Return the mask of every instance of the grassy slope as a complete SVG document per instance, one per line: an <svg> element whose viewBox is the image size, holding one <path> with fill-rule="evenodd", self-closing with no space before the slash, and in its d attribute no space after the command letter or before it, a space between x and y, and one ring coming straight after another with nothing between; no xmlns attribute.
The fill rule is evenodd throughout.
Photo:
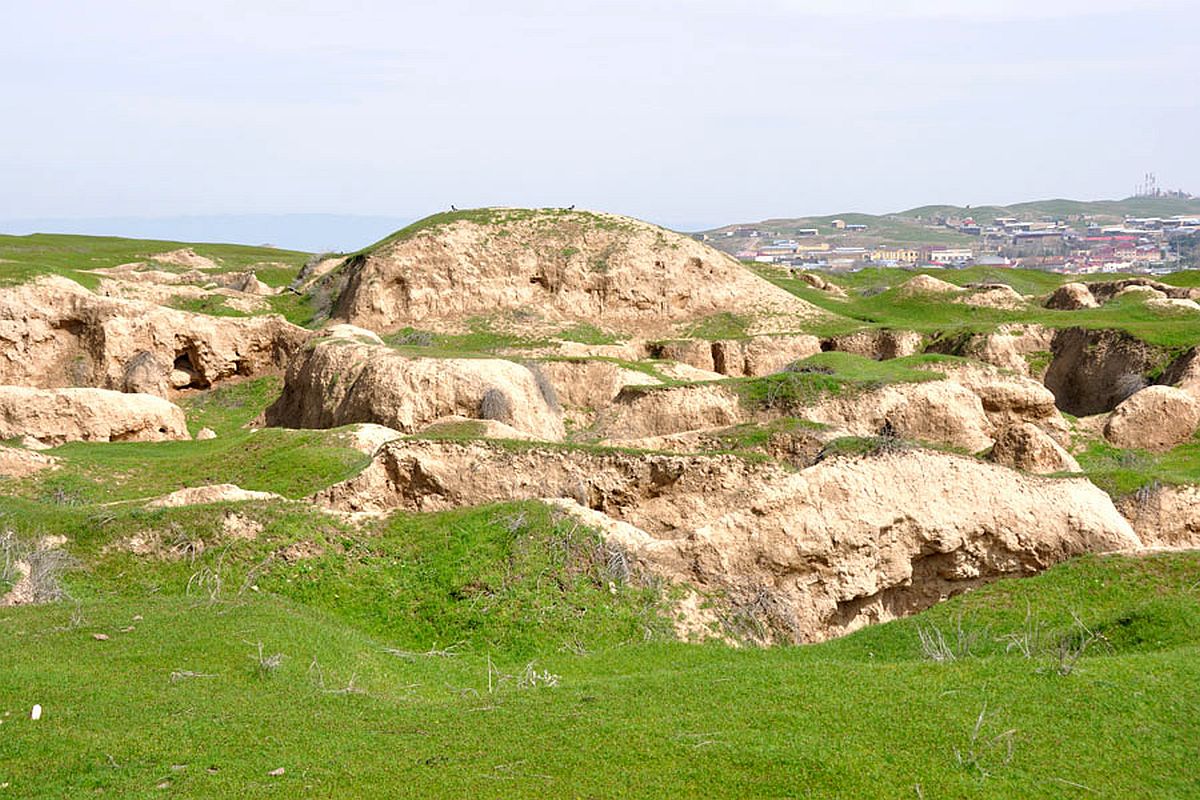
<svg viewBox="0 0 1200 800"><path fill-rule="evenodd" d="M339 430L291 430L272 428L255 431L244 427L259 415L278 393L281 380L275 376L246 381L198 394L182 403L188 412L188 428L193 434L202 427L211 427L219 436L213 440L148 443L116 443L72 442L49 451L62 462L60 469L9 483L6 493L60 506L131 501L165 494L185 487L232 482L246 489L275 492L295 499L353 475L370 459L350 446Z"/></svg>
<svg viewBox="0 0 1200 800"><path fill-rule="evenodd" d="M72 279L89 288L95 288L100 278L85 271L144 260L153 255L185 247L193 248L199 255L218 261L224 271L236 271L254 267L260 280L273 286L285 285L308 257L306 253L270 248L228 244L193 244L181 242L58 234L34 234L26 236L0 235L0 285L21 283L45 274L58 274Z"/></svg>
<svg viewBox="0 0 1200 800"><path fill-rule="evenodd" d="M130 797L160 795L164 786L188 797L373 796L403 790L416 796L919 796L1035 796L1186 796L1200 790L1190 762L1200 729L1195 712L1200 702L1200 554L1080 559L1034 579L1002 582L904 620L819 646L765 650L671 644L654 584L625 580L595 536L531 502L425 515L402 514L362 529L299 504L248 503L155 510L131 506L59 505L10 493L0 497L4 525L26 540L50 531L65 535L81 566L65 578L74 602L0 611L0 714L0 782L24 798L69 796L102 792ZM274 394L268 378L197 396L188 405L190 425L208 424L230 441ZM919 631L972 640L971 652L949 664L923 659ZM1074 616L1101 636L1068 675L1057 674L1059 644L1078 637ZM913 368L906 363L865 365L836 353L820 356L843 375ZM263 525L256 540L231 539L221 529L231 512ZM137 459L102 460L108 484L136 469ZM157 542L157 556L133 556L119 545L133 536ZM1034 643L1032 658L1009 649L1010 634ZM226 452L220 478L241 469L236 453ZM278 668L259 667L259 642L264 656L283 654ZM27 718L33 702L46 710L37 724ZM78 455L59 447L71 473ZM288 555L299 545L310 558Z"/></svg>
<svg viewBox="0 0 1200 800"><path fill-rule="evenodd" d="M184 796L519 796L1108 797L1197 795L1200 783L1190 765L1200 733L1200 554L1080 559L1032 580L1002 582L908 619L819 646L762 651L670 644L654 585L625 580L594 536L530 502L428 515L405 515L360 528L302 505L249 503L160 510L97 503L145 497L189 484L228 481L297 497L350 474L366 462L333 432L245 431L279 389L271 377L195 396L186 403L190 428L213 427L220 437L209 442L64 446L52 452L65 462L60 471L3 487L0 520L24 539L61 532L81 566L66 577L74 602L0 612L0 796L51 797L84 795L161 796L160 785ZM854 386L926 378L941 360L927 356L881 363L828 352L809 360L800 380ZM876 312L922 331L944 324L932 308L855 298L852 324L885 325ZM921 658L921 629L972 639L974 655L945 664ZM1069 675L1057 674L1059 646L1079 636L1074 615L1101 636ZM232 512L257 521L264 529L254 541L230 539L221 526ZM513 345L488 339L431 342L430 349L470 350ZM134 535L158 541L158 556L132 556L118 545ZM1037 640L1033 659L1009 649L1010 634ZM258 667L258 642L266 655L283 654L279 668ZM27 719L35 701L47 709L43 721ZM973 312L948 311L955 326ZM714 320L722 333L737 320ZM435 647L454 656L421 655Z"/></svg>

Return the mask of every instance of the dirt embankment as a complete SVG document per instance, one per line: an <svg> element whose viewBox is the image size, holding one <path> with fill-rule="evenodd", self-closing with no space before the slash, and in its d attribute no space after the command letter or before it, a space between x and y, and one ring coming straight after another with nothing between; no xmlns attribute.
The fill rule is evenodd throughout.
<svg viewBox="0 0 1200 800"><path fill-rule="evenodd" d="M98 297L67 278L49 277L16 287L0 289L0 383L48 388L80 386L167 396L171 388L206 388L228 377L252 375L282 367L312 333L275 316L256 318L221 318L169 309L150 303Z"/></svg>
<svg viewBox="0 0 1200 800"><path fill-rule="evenodd" d="M55 445L68 441L158 441L190 439L182 409L172 403L152 395L123 393L100 389L64 389L46 390L12 386L0 386L0 439L31 437L43 443Z"/></svg>
<svg viewBox="0 0 1200 800"><path fill-rule="evenodd" d="M881 387L774 403L752 407L743 400L734 386L720 383L669 387L627 387L599 415L594 429L608 442L647 441L695 431L707 431L747 422L764 422L788 415L825 425L839 435L873 436L888 430L896 436L977 452L990 448L1001 431L1011 426L1031 423L1062 445L1069 444L1069 428L1055 407L1053 395L1036 381L979 367L948 370L947 379L916 383L897 383Z"/></svg>
<svg viewBox="0 0 1200 800"><path fill-rule="evenodd" d="M724 456L681 456L475 443L404 441L385 444L364 473L314 496L317 503L345 511L401 509L429 511L517 498L557 498L562 508L578 508L648 570L711 595L725 616L750 616L760 641L817 641L920 610L963 590L1000 577L1030 574L1077 554L1140 547L1140 541L1104 493L1083 479L1054 480L1034 477L965 457L911 450L866 457L830 459L801 471Z"/></svg>
<svg viewBox="0 0 1200 800"><path fill-rule="evenodd" d="M552 384L535 369L508 360L475 358L410 358L384 346L364 344L354 339L336 338L315 344L294 360L287 370L282 396L267 410L268 425L301 428L327 428L353 423L375 423L411 434L443 418L452 416L494 420L544 440L560 440L564 434L562 416Z"/></svg>

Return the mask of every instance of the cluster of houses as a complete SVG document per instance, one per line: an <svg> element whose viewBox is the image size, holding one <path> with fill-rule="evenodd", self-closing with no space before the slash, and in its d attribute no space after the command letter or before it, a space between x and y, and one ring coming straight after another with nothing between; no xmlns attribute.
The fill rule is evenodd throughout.
<svg viewBox="0 0 1200 800"><path fill-rule="evenodd" d="M950 267L960 267L978 263L976 253L971 248L945 247L918 247L884 246L872 247L834 246L827 242L804 244L789 239L774 240L757 248L739 251L734 255L741 260L807 269L853 270L868 266L914 267L926 265Z"/></svg>
<svg viewBox="0 0 1200 800"><path fill-rule="evenodd" d="M1105 225L1083 219L1074 226L1062 219L1023 220L1013 217L999 217L984 225L971 218L938 218L933 223L979 239L973 246L838 246L828 241L815 241L821 234L817 228L792 230L788 238L770 238L770 234L751 228L729 230L725 235L747 240L746 246L734 254L741 260L805 269L852 271L871 266L962 268L970 265L1017 266L1069 273L1111 272L1115 271L1168 272L1181 267L1175 246L1182 237L1200 236L1200 216L1177 216L1169 217L1126 218L1122 224ZM834 220L830 225L837 231L865 232L869 226Z"/></svg>
<svg viewBox="0 0 1200 800"><path fill-rule="evenodd" d="M1174 246L1180 238L1200 235L1200 217L1179 215L1168 217L1126 217L1121 224L1103 224L1082 218L1075 226L1062 219L1044 218L1037 221L1022 220L1012 217L996 217L991 225L981 226L972 218L940 220L942 225L980 238L980 252L993 254L1014 265L1075 274L1129 271L1169 272L1180 266Z"/></svg>

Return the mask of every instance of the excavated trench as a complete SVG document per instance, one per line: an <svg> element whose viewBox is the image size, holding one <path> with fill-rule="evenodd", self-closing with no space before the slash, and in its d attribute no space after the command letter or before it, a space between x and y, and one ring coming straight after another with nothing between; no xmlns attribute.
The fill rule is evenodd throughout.
<svg viewBox="0 0 1200 800"><path fill-rule="evenodd" d="M1079 417L1109 412L1135 392L1154 382L1167 365L1171 354L1122 331L1073 328L1060 331L1055 335L1051 350L1052 357L1043 379L1044 385L1050 389L1060 410Z"/></svg>
<svg viewBox="0 0 1200 800"><path fill-rule="evenodd" d="M1151 384L1172 384L1177 382L1194 356L1190 352L1178 357L1168 349L1147 343L1125 331L1106 329L1067 328L1054 332L1049 347L1049 360L1042 375L1033 374L1054 394L1056 408L1073 416L1087 416L1109 412L1134 393ZM980 358L979 352L986 337L970 333L935 338L924 352Z"/></svg>

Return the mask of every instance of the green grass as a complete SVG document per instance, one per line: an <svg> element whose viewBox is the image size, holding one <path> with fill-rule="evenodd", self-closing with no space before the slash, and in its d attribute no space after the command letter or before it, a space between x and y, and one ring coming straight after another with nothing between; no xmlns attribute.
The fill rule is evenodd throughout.
<svg viewBox="0 0 1200 800"><path fill-rule="evenodd" d="M222 435L236 432L259 417L280 394L283 382L279 376L266 376L237 382L227 382L216 388L190 394L178 402L187 415L189 433L194 436L201 428L207 427Z"/></svg>
<svg viewBox="0 0 1200 800"><path fill-rule="evenodd" d="M622 337L610 332L605 331L590 323L580 322L556 333L555 337L561 340L591 345L606 345L617 344L622 341Z"/></svg>
<svg viewBox="0 0 1200 800"><path fill-rule="evenodd" d="M1155 310L1146 306L1143 298L1131 295L1110 301L1099 308L1074 311L1049 310L1034 303L1018 310L983 308L948 301L942 294L905 296L894 288L918 274L926 274L961 285L980 282L1005 282L1023 293L1046 294L1069 276L1010 269L971 268L963 270L923 270L918 273L894 269L872 269L833 278L854 291L848 299L834 298L777 269L759 267L756 272L773 283L839 316L813 327L812 332L822 335L842 334L849 328L893 328L917 331L932 336L949 336L989 331L1004 323L1038 324L1051 328L1077 327L1125 331L1147 343L1167 348L1180 349L1200 344L1200 314ZM1173 278L1182 285L1187 285L1190 273L1180 273ZM1095 276L1103 280L1115 276Z"/></svg>
<svg viewBox="0 0 1200 800"><path fill-rule="evenodd" d="M1163 453L1119 449L1102 441L1091 441L1077 456L1080 465L1092 481L1115 497L1131 494L1141 488L1156 483L1175 485L1200 484L1200 440L1194 439Z"/></svg>
<svg viewBox="0 0 1200 800"><path fill-rule="evenodd" d="M407 327L382 337L385 343L408 355L435 358L445 358L495 355L496 351L516 349L531 349L550 345L549 339L532 338L495 329L491 320L475 318L467 321L468 332L460 334L435 333Z"/></svg>
<svg viewBox="0 0 1200 800"><path fill-rule="evenodd" d="M226 298L219 295L208 295L203 297L175 297L169 305L172 308L195 313L200 313L212 316L231 317L247 317L252 315L226 305Z"/></svg>
<svg viewBox="0 0 1200 800"><path fill-rule="evenodd" d="M214 440L149 443L108 443L72 442L51 451L61 462L61 468L14 484L14 492L55 505L84 505L149 498L186 487L220 483L235 483L245 489L275 492L288 497L301 497L352 475L365 465L369 458L349 446L343 433L337 430L290 430L270 428L252 432L244 427L258 417L277 396L282 382L276 375L234 383L193 395L180 402L187 414L189 432L194 435L202 426L212 428L219 436Z"/></svg>
<svg viewBox="0 0 1200 800"><path fill-rule="evenodd" d="M290 430L271 428L253 432L242 430L228 432L214 440L149 443L110 443L72 442L54 449L51 453L62 461L61 469L34 477L21 484L21 495L59 503L88 504L149 498L187 487L232 482L245 489L275 492L288 497L301 497L351 476L370 460L345 442L343 434L336 430Z"/></svg>
<svg viewBox="0 0 1200 800"><path fill-rule="evenodd" d="M24 283L43 275L54 274L67 277L90 289L98 287L99 277L86 271L145 260L153 255L185 247L193 248L198 254L212 259L218 263L222 272L254 269L261 280L273 286L286 284L308 257L306 253L270 248L228 244L195 244L166 241L58 234L34 234L26 236L0 235L0 286Z"/></svg>
<svg viewBox="0 0 1200 800"><path fill-rule="evenodd" d="M759 423L744 423L712 434L723 444L723 449L730 451L759 450L765 448L773 437L780 434L790 434L803 431L818 431L826 429L826 425L792 417L782 417Z"/></svg>
<svg viewBox="0 0 1200 800"><path fill-rule="evenodd" d="M428 516L402 515L373 533L292 518L251 503L237 510L268 522L260 540L207 548L194 562L105 553L101 569L71 573L69 584L80 603L0 610L0 629L13 646L0 648L1 781L20 797L161 795L160 784L185 797L381 796L400 786L415 796L934 797L1193 796L1200 783L1190 766L1200 729L1200 607L1198 554L1082 558L1030 579L1001 582L912 617L818 646L742 650L662 642L658 619L645 591L629 585L610 592L585 537L563 546L564 529L530 503ZM918 630L967 631L974 653L945 664L922 659ZM101 553L103 539L129 529L200 523L195 511L179 509L111 523L78 551ZM303 537L327 552L308 561L271 560L241 595L242 574L273 549ZM1055 670L1057 642L1076 638L1075 616L1101 637L1066 676ZM218 600L185 591L188 576L220 559L231 587ZM1033 628L1046 646L1031 659L1005 648L1010 636ZM259 642L264 655L282 654L278 668L258 667ZM33 702L46 710L37 724L27 718Z"/></svg>
<svg viewBox="0 0 1200 800"><path fill-rule="evenodd" d="M747 332L752 322L751 318L729 312L722 312L701 319L689 326L684 333L685 338L705 339L711 341L737 339L743 339L749 337Z"/></svg>
<svg viewBox="0 0 1200 800"><path fill-rule="evenodd" d="M761 377L732 379L724 382L732 386L746 404L753 408L795 409L814 403L826 396L873 390L892 383L920 382L943 379L945 374L936 371L938 366L962 363L957 357L923 354L882 361L877 361L845 352L829 351L798 361L788 369L778 373Z"/></svg>

